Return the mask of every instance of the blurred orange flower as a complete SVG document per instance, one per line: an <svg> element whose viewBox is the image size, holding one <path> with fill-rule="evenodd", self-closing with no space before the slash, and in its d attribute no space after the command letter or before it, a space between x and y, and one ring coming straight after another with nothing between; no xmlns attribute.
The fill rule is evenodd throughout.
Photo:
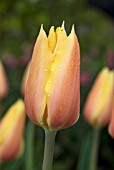
<svg viewBox="0 0 114 170"><path fill-rule="evenodd" d="M114 79L114 71L113 71L110 70L106 67L101 70L101 71L98 75L92 88L87 98L84 108L84 116L87 121L91 124L96 126L104 126L108 124L110 119L111 114L111 110L113 98Z"/></svg>
<svg viewBox="0 0 114 170"><path fill-rule="evenodd" d="M22 100L18 100L16 103L11 106L6 114L0 122L0 162L5 161L13 160L20 156L22 154L23 150L24 143L22 137L23 132L25 123L25 109L24 102Z"/></svg>

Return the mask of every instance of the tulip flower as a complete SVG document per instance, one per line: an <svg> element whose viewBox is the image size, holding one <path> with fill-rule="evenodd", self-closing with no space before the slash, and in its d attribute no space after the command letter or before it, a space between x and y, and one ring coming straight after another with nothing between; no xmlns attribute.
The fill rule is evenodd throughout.
<svg viewBox="0 0 114 170"><path fill-rule="evenodd" d="M114 138L114 97L113 100L113 105L111 119L109 125L109 126L108 130L110 135ZM113 92L114 92L114 91L113 90Z"/></svg>
<svg viewBox="0 0 114 170"><path fill-rule="evenodd" d="M103 126L107 125L110 119L111 111L112 102L113 96L114 78L114 71L109 70L107 67L106 67L101 70L101 71L98 75L94 84L87 98L87 100L85 104L84 111L84 115L87 121L91 124L97 126Z"/></svg>
<svg viewBox="0 0 114 170"><path fill-rule="evenodd" d="M24 144L23 141L22 136L24 128L25 122L25 109L24 102L22 100L18 100L16 103L11 106L5 115L0 122L0 162L6 161L13 160L20 156L22 153Z"/></svg>
<svg viewBox="0 0 114 170"><path fill-rule="evenodd" d="M29 73L30 66L30 62L29 62L26 68L22 79L21 86L21 92L24 96L25 90L25 89L28 77Z"/></svg>
<svg viewBox="0 0 114 170"><path fill-rule="evenodd" d="M51 27L48 37L43 29L43 26L41 26L41 29L35 45L31 63L30 70L26 87L25 92L25 100L26 110L29 117L32 121L41 126L48 129L52 130L56 130L66 128L74 124L77 120L79 116L80 84L80 57L79 46L77 38L75 34L74 28L73 26L69 37L66 33L63 24L62 27L58 27L54 33L54 27Z"/></svg>
<svg viewBox="0 0 114 170"><path fill-rule="evenodd" d="M35 123L43 127L46 131L45 154L44 159L43 170L51 169L51 163L50 159L52 159L52 149L54 141L55 134L54 133L58 130L71 126L78 120L79 116L80 91L80 55L79 44L75 32L73 25L71 32L67 37L63 22L62 27L58 27L55 32L53 25L50 29L49 34L47 37L42 25L40 31L40 32L35 45L31 62L29 74L25 91L25 101L26 111L30 119ZM51 132L54 134L53 136Z"/></svg>
<svg viewBox="0 0 114 170"><path fill-rule="evenodd" d="M97 77L91 90L87 98L84 108L84 116L87 121L92 125L93 125L93 128L90 134L92 138L92 140L90 144L91 149L89 155L90 155L88 170L97 170L97 163L99 147L100 131L101 127L102 127L106 126L109 122L111 114L111 110L112 106L114 91L114 71L109 70L107 67L104 67L100 72Z"/></svg>
<svg viewBox="0 0 114 170"><path fill-rule="evenodd" d="M3 99L8 93L8 83L6 75L2 62L0 60L0 99Z"/></svg>

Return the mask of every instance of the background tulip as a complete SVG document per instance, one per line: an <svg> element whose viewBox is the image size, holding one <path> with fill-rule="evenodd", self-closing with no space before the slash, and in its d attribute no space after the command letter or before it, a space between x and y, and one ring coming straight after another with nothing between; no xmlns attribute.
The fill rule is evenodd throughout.
<svg viewBox="0 0 114 170"><path fill-rule="evenodd" d="M98 159L99 147L100 137L101 127L107 125L110 119L111 113L112 104L113 100L114 76L114 71L109 70L107 67L104 67L100 72L97 77L93 86L87 98L84 108L84 115L85 119L94 127L91 129L90 128L89 136L91 140L90 139L89 148L90 148L88 152L89 152L89 157L88 162L86 162L88 166L87 169L90 170L97 170L97 163Z"/></svg>
<svg viewBox="0 0 114 170"><path fill-rule="evenodd" d="M0 162L3 161L7 161L15 159L21 155L23 150L24 143L23 142L22 136L24 128L25 122L25 109L24 102L22 100L18 100L16 103L11 106L6 114L3 118L0 123Z"/></svg>
<svg viewBox="0 0 114 170"><path fill-rule="evenodd" d="M80 53L79 46L77 38L75 34L74 28L73 26L71 32L68 37L64 28L64 22L62 27L58 27L55 32L53 27L51 27L48 37L47 36L41 25L40 32L35 45L31 62L30 70L28 79L25 92L25 98L26 110L29 117L32 121L41 126L45 128L53 130L57 130L68 127L74 124L77 120L79 116L80 92Z"/></svg>
<svg viewBox="0 0 114 170"><path fill-rule="evenodd" d="M100 73L99 73L97 78L87 98L87 100L85 104L84 111L84 115L86 119L90 124L95 125L99 125L103 126L107 124L108 124L109 120L110 120L111 110L113 98L114 79L114 71L109 70L106 66L105 68L102 69Z"/></svg>
<svg viewBox="0 0 114 170"><path fill-rule="evenodd" d="M8 83L6 75L2 62L0 60L0 99L4 98L8 93Z"/></svg>

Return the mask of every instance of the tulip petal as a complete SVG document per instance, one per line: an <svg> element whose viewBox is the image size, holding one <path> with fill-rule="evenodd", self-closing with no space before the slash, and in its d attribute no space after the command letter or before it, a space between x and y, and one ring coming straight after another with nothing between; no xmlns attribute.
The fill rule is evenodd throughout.
<svg viewBox="0 0 114 170"><path fill-rule="evenodd" d="M50 52L51 50L52 54L56 46L56 33L54 32L54 28L53 25L50 29L48 37L48 41Z"/></svg>
<svg viewBox="0 0 114 170"><path fill-rule="evenodd" d="M47 103L48 115L47 120L48 124L51 129L58 129L63 128L68 126L70 121L73 125L75 123L79 116L79 86L80 82L79 77L79 70L80 62L79 57L80 59L79 52L79 45L77 39L75 35L74 29L73 27L71 33L68 37L65 35L65 31L59 28L58 27L57 32L59 31L57 44L55 50L56 50L56 54L55 59L51 67L50 71L50 75L46 85L45 90L47 94Z"/></svg>
<svg viewBox="0 0 114 170"><path fill-rule="evenodd" d="M26 110L29 117L32 121L43 126L44 124L43 119L43 115L45 111L46 105L46 100L45 85L48 79L50 71L50 67L53 61L53 56L50 50L49 49L48 43L48 39L42 26L41 29L35 45L33 54L30 67L30 73L28 79L26 88L25 93L25 100Z"/></svg>

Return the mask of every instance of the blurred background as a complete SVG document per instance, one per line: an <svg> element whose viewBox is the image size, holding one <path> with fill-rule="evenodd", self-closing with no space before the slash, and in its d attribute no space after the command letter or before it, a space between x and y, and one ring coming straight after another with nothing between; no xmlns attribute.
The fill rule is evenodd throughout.
<svg viewBox="0 0 114 170"><path fill-rule="evenodd" d="M79 157L82 146L86 148L88 144L88 140L86 136L91 127L83 118L83 107L88 93L98 72L106 65L113 69L114 65L114 19L113 21L114 13L114 2L110 0L60 0L56 1L52 0L22 0L24 1L16 0L0 0L0 60L2 60L7 74L9 85L9 95L0 101L0 117L2 118L8 108L12 104L19 98L23 98L20 88L21 80L27 64L30 60L32 53L33 47L42 22L47 33L51 25L60 26L65 19L65 27L68 34L70 33L72 24L74 24L80 45L81 53L81 115L79 121L72 127L58 132L56 139L56 145L55 149L53 170L76 170L79 163ZM106 128L102 129L100 141L100 145L98 161L98 170L114 170L114 141L109 135ZM33 156L34 170L41 170L43 156L44 140L44 131L39 127L32 125L34 133L33 150ZM25 141L25 148L23 156L15 161L5 162L1 165L1 170L27 170L26 165L27 159L28 139L27 135L29 132L28 125L29 121L27 117L24 135ZM86 155L86 158L89 154L89 150Z"/></svg>

